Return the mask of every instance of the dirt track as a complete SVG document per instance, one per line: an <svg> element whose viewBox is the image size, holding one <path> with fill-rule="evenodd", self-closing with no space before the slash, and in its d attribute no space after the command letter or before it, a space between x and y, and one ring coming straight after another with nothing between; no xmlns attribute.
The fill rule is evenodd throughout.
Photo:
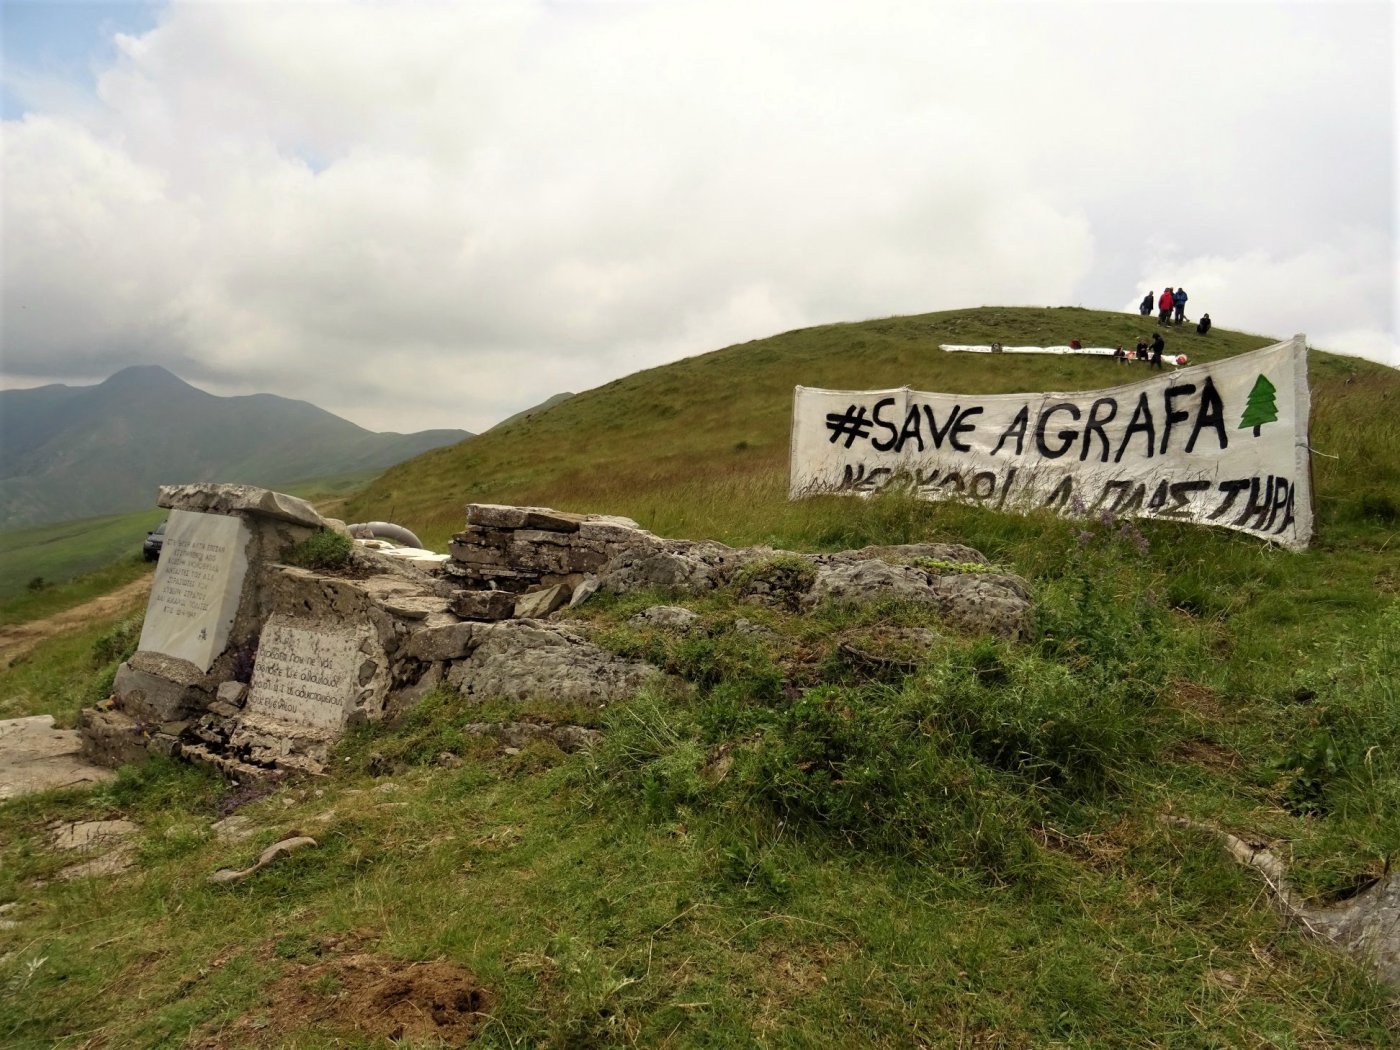
<svg viewBox="0 0 1400 1050"><path fill-rule="evenodd" d="M0 627L0 667L8 667L44 640L84 626L93 620L132 610L147 599L152 582L152 576L146 575L110 593L42 620Z"/></svg>

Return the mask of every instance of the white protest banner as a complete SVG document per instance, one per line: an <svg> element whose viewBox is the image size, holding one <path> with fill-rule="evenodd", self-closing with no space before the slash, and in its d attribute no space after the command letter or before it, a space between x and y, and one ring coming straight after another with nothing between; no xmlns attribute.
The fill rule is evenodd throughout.
<svg viewBox="0 0 1400 1050"><path fill-rule="evenodd" d="M861 392L795 388L789 498L821 494L869 495L898 479L926 499L966 498L999 509L1023 511L1044 506L1062 513L1108 513L1186 521L1241 530L1289 548L1305 548L1313 530L1308 433L1309 397L1304 336L1213 364L1191 366L1138 383L1089 392L980 395L925 393L904 388Z"/></svg>

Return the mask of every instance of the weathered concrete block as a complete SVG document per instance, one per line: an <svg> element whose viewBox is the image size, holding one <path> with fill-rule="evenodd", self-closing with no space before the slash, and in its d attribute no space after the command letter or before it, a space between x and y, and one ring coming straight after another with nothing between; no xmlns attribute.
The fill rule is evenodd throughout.
<svg viewBox="0 0 1400 1050"><path fill-rule="evenodd" d="M563 606L568 599L570 591L568 587L563 585L556 585L546 589L522 595L515 603L514 614L516 618L543 618Z"/></svg>
<svg viewBox="0 0 1400 1050"><path fill-rule="evenodd" d="M331 739L337 738L350 718L378 718L390 683L384 652L379 646L377 634L369 623L338 620L303 620L274 613L263 630L243 724L245 729L251 720L294 729L297 733Z"/></svg>
<svg viewBox="0 0 1400 1050"><path fill-rule="evenodd" d="M143 760L148 756L149 736L137 721L120 711L102 708L88 708L79 713L78 720L82 756L94 764L111 768Z"/></svg>
<svg viewBox="0 0 1400 1050"><path fill-rule="evenodd" d="M321 528L326 522L309 503L296 497L251 485L210 483L160 486L157 503L160 507L206 513L251 513L312 528Z"/></svg>
<svg viewBox="0 0 1400 1050"><path fill-rule="evenodd" d="M124 662L118 669L114 682L113 692L121 709L131 717L142 722L158 723L175 720L203 706L208 697L189 686L137 669L129 662Z"/></svg>
<svg viewBox="0 0 1400 1050"><path fill-rule="evenodd" d="M451 600L452 609L455 614L467 620L488 621L504 620L514 615L516 595L507 591L495 590L459 591Z"/></svg>
<svg viewBox="0 0 1400 1050"><path fill-rule="evenodd" d="M82 759L82 737L76 730L55 730L53 715L42 715L0 720L0 801L50 789L103 782L111 779L110 772Z"/></svg>

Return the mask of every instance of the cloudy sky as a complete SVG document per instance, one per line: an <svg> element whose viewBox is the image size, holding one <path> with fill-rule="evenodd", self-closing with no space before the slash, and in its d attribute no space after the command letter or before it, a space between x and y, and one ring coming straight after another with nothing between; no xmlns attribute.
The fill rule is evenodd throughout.
<svg viewBox="0 0 1400 1050"><path fill-rule="evenodd" d="M269 391L308 400L373 429L481 428L564 389L578 391L649 366L804 325L990 304L1065 305L1131 310L1147 290L1182 284L1219 325L1285 337L1303 330L1313 344L1397 365L1396 10L1391 3L884 2L880 0L568 0L444 3L43 3L3 0L3 135L0 139L0 386L95 382L125 365L159 363L215 394Z"/></svg>

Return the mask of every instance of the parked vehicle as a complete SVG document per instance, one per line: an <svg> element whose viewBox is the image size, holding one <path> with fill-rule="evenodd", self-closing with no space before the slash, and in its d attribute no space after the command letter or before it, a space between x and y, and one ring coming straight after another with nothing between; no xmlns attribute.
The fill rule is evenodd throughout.
<svg viewBox="0 0 1400 1050"><path fill-rule="evenodd" d="M154 530L148 532L143 544L143 556L146 561L157 561L161 552L167 522L163 522Z"/></svg>

